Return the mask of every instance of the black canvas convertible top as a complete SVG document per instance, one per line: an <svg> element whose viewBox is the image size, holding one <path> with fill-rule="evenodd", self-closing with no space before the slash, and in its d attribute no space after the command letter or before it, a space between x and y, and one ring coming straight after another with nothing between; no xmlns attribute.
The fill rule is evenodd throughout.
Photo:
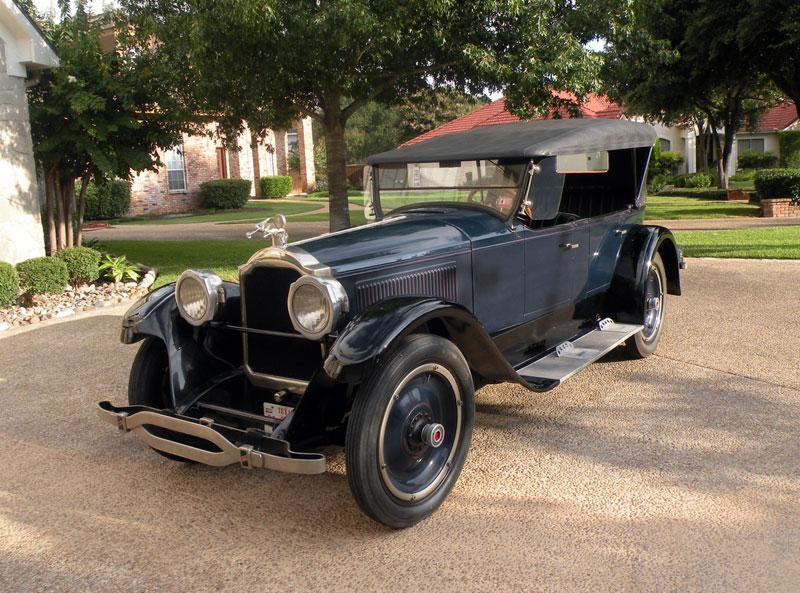
<svg viewBox="0 0 800 593"><path fill-rule="evenodd" d="M373 164L404 163L497 158L525 158L653 146L657 136L651 125L622 120L594 119L559 119L486 126L435 137L409 146L369 156L366 163Z"/></svg>

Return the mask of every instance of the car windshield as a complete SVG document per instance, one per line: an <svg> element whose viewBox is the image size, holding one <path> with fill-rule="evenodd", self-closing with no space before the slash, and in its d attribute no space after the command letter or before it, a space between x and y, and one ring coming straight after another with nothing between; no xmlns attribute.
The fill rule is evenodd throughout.
<svg viewBox="0 0 800 593"><path fill-rule="evenodd" d="M384 215L396 209L435 204L466 204L487 208L504 217L510 216L514 207L527 164L523 162L505 162L501 160L470 160L381 165L376 167L381 209ZM369 213L372 196L371 183L365 183L365 198ZM375 181L368 169L364 180Z"/></svg>

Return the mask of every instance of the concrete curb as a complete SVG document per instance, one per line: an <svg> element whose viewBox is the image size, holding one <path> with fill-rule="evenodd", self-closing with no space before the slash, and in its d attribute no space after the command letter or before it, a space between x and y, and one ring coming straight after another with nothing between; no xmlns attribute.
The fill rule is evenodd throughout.
<svg viewBox="0 0 800 593"><path fill-rule="evenodd" d="M83 311L66 317L58 318L51 318L36 324L30 324L13 328L0 333L0 340L39 329L62 323L103 315L121 316L136 300L128 300L121 303L88 311Z"/></svg>

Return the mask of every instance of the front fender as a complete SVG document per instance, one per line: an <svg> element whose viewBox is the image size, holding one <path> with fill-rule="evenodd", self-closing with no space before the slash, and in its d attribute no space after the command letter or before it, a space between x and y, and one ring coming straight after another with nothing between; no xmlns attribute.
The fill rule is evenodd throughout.
<svg viewBox="0 0 800 593"><path fill-rule="evenodd" d="M168 284L154 291L136 302L125 314L122 321L121 341L129 345L148 337L160 339L164 344L168 353L170 381L174 409L179 409L190 400L194 391L212 381L222 373L227 372L241 364L240 340L231 341L230 337L205 327L195 328L183 320L178 311L174 296L175 284ZM239 285L225 281L224 286L226 298L219 316L227 321L238 325L239 311ZM225 359L216 353L225 353Z"/></svg>
<svg viewBox="0 0 800 593"><path fill-rule="evenodd" d="M480 322L463 306L432 298L402 297L383 301L362 312L350 322L332 346L324 364L325 372L332 378L343 382L360 383L392 346L403 337L421 329L451 339L461 351L473 372L486 382L522 381L499 350Z"/></svg>

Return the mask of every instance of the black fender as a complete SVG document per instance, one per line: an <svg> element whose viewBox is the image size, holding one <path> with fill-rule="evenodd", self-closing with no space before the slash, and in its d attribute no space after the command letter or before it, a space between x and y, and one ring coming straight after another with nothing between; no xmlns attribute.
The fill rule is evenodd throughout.
<svg viewBox="0 0 800 593"><path fill-rule="evenodd" d="M681 252L671 231L664 227L652 225L637 225L629 229L619 253L612 282L608 294L608 310L621 321L640 323L643 315L643 301L640 297L643 293L648 270L655 255L659 254L663 262L667 278L667 294L681 295L680 270L683 264Z"/></svg>
<svg viewBox="0 0 800 593"><path fill-rule="evenodd" d="M224 334L209 327L195 327L189 324L180 316L174 296L175 284L169 284L154 290L131 306L125 314L122 321L121 341L126 344L135 343L147 337L154 337L161 340L166 346L169 361L170 381L174 409L181 409L197 390L213 382L215 378L241 365L241 338L235 335ZM240 326L240 299L239 284L224 282L225 299L217 318Z"/></svg>
<svg viewBox="0 0 800 593"><path fill-rule="evenodd" d="M357 315L343 330L330 349L324 364L325 373L334 380L349 383L361 383L397 341L410 334L420 330L439 335L452 341L461 351L473 372L482 382L491 383L510 381L525 384L500 351L481 323L463 306L434 298L401 297L382 301Z"/></svg>

